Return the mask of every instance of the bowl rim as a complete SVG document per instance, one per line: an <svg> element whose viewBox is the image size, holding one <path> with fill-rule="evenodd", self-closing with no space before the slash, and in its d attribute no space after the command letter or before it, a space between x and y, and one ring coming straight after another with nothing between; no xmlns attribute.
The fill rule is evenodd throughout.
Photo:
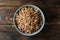
<svg viewBox="0 0 60 40"><path fill-rule="evenodd" d="M34 5L30 4L25 4L27 5L23 5L21 6L15 11L13 19L14 26L19 33L26 36L32 36L37 34L43 29L45 22L45 18L43 13L41 9L38 7ZM19 30L16 25L15 19L16 15L16 13L22 8L27 6L29 6L35 8L39 10L41 14L43 23L42 24L40 28L41 29L39 29L35 32L31 34L24 33L20 31Z"/></svg>

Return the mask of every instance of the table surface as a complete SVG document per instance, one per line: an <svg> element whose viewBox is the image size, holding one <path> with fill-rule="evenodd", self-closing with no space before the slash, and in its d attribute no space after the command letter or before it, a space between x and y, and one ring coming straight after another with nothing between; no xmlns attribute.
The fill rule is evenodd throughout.
<svg viewBox="0 0 60 40"><path fill-rule="evenodd" d="M60 40L60 0L0 0L0 40ZM18 8L23 5L25 4L33 4L39 6L43 12L45 16L46 22L44 27L42 31L36 35L35 36L31 36L31 37L24 36L18 33L14 27L13 21L13 17L14 13L16 10Z"/></svg>

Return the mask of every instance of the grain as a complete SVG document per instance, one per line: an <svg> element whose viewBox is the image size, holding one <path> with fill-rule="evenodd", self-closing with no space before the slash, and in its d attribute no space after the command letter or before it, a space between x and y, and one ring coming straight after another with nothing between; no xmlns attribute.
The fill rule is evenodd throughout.
<svg viewBox="0 0 60 40"><path fill-rule="evenodd" d="M31 7L25 7L21 9L16 15L16 22L18 27L21 32L27 33L31 34L31 33L35 32L40 28L42 20L41 19L41 15L39 11L39 10L36 9Z"/></svg>

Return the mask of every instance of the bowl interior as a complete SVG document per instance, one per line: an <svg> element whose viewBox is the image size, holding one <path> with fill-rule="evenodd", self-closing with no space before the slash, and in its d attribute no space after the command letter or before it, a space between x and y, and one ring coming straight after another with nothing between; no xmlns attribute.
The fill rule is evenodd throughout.
<svg viewBox="0 0 60 40"><path fill-rule="evenodd" d="M45 18L43 12L42 13L41 9L34 5L28 4L29 5L24 5L18 8L15 13L14 16L14 18L13 19L16 30L23 35L27 36L31 36L36 34L40 32L43 28L45 23ZM41 27L39 28L40 29L35 32L31 34L29 34L21 32L17 26L16 20L15 20L17 12L24 7L31 7L36 9L40 11L41 15L42 21Z"/></svg>

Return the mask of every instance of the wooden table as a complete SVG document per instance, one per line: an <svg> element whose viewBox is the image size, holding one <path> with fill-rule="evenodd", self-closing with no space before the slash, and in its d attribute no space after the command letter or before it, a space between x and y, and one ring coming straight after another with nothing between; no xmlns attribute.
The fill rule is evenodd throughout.
<svg viewBox="0 0 60 40"><path fill-rule="evenodd" d="M0 0L0 40L60 40L60 0ZM22 35L18 33L14 27L13 21L13 17L14 13L16 10L16 9L22 5L24 5L25 4L33 4L39 6L43 12L45 16L46 22L44 27L42 31L36 35L34 36L29 37L25 36Z"/></svg>

